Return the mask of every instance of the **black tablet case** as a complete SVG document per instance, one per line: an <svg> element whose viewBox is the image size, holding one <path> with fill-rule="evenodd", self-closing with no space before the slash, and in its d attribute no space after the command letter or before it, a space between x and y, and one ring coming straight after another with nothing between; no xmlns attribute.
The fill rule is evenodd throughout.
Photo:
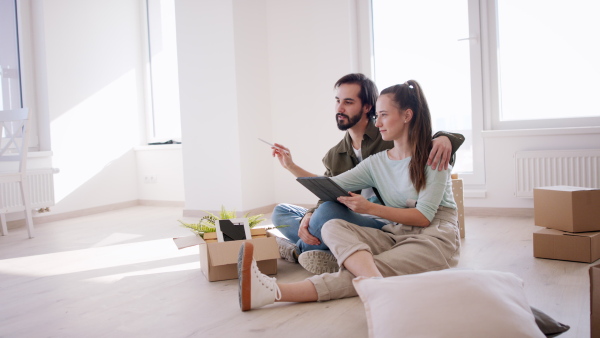
<svg viewBox="0 0 600 338"><path fill-rule="evenodd" d="M220 220L219 223L220 228L223 235L224 241L245 240L246 236L244 227L239 225L234 224L229 220Z"/></svg>
<svg viewBox="0 0 600 338"><path fill-rule="evenodd" d="M316 195L320 199L324 201L337 201L337 197L342 196L350 196L348 192L341 188L341 187L328 177L324 176L319 176L317 177L303 177L297 178L298 183L299 182Z"/></svg>

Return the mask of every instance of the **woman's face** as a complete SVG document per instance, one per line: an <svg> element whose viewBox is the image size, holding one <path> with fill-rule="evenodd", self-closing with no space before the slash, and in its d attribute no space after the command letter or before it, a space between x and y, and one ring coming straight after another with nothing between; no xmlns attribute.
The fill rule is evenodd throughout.
<svg viewBox="0 0 600 338"><path fill-rule="evenodd" d="M376 105L376 114L377 116L375 125L379 130L382 136L382 139L387 141L399 139L408 129L408 116L405 111L401 111L398 106L393 100L391 94L385 94L378 97Z"/></svg>

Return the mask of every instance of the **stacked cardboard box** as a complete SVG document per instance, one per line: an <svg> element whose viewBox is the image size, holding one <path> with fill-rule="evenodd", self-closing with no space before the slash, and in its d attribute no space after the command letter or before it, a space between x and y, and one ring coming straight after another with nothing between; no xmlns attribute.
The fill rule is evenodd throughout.
<svg viewBox="0 0 600 338"><path fill-rule="evenodd" d="M534 233L533 237L534 257L555 259L591 263L600 258L600 189L565 186L553 186L534 189L534 219L537 226L547 227Z"/></svg>

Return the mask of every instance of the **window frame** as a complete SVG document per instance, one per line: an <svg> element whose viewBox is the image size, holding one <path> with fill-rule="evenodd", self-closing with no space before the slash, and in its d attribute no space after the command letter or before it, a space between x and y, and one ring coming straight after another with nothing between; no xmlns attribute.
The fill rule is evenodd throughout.
<svg viewBox="0 0 600 338"><path fill-rule="evenodd" d="M480 5L479 0L468 0L469 20L469 35L464 43L470 43L471 73L471 109L473 148L473 172L465 173L459 173L459 177L463 179L465 184L475 188L469 197L485 197L483 190L485 182L484 141L483 141L485 101L484 87L480 85L485 72L483 64L484 50L481 46L483 42L480 21ZM373 26L372 21L373 5L372 0L357 0L357 24L359 28L357 34L358 66L360 71L372 79L376 65L374 63Z"/></svg>
<svg viewBox="0 0 600 338"><path fill-rule="evenodd" d="M156 114L154 100L154 93L155 89L153 85L152 60L152 56L150 36L150 25L149 0L143 0L143 25L142 29L143 39L143 54L145 67L144 72L145 78L144 82L145 102L146 137L147 144L158 144L170 141L181 142L182 138L181 126L178 135L156 135Z"/></svg>
<svg viewBox="0 0 600 338"><path fill-rule="evenodd" d="M486 70L482 79L482 85L486 90L487 94L485 98L488 109L484 109L485 115L485 130L510 130L527 129L570 128L596 126L600 126L600 116L594 117L582 117L507 121L500 120L501 112L501 108L499 70L499 59L498 50L499 42L498 7L498 0L480 0L481 6L481 18L480 23L482 32L485 32L482 36L482 44Z"/></svg>

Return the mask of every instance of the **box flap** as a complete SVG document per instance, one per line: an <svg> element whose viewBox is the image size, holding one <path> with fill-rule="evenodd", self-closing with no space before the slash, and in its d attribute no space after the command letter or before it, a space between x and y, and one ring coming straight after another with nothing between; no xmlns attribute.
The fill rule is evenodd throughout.
<svg viewBox="0 0 600 338"><path fill-rule="evenodd" d="M264 260L272 259L276 259L280 258L279 249L275 238L271 237L269 238L258 238L252 240L255 245L254 253L254 257L257 261Z"/></svg>
<svg viewBox="0 0 600 338"><path fill-rule="evenodd" d="M245 241L228 241L230 242L212 243L208 243L207 248L209 252L209 257L211 265L215 266L231 264L237 264L240 246ZM265 238L257 238L250 241L254 244L254 259L257 261L280 258L278 246L274 238L270 237Z"/></svg>
<svg viewBox="0 0 600 338"><path fill-rule="evenodd" d="M202 244L204 243L203 239L200 236L194 235L190 236L176 238L172 238L176 246L180 249L197 245Z"/></svg>
<svg viewBox="0 0 600 338"><path fill-rule="evenodd" d="M536 232L541 234L556 235L568 236L583 237L587 237L591 238L593 237L600 236L600 231L594 232L583 232L577 233L567 232L559 230L549 228L545 228L538 231Z"/></svg>
<svg viewBox="0 0 600 338"><path fill-rule="evenodd" d="M596 190L600 190L600 189L594 188L581 187L567 186L548 186L544 187L537 187L533 189L536 190L536 189L543 190L547 190L562 191L566 191L570 192L575 191L581 191Z"/></svg>

